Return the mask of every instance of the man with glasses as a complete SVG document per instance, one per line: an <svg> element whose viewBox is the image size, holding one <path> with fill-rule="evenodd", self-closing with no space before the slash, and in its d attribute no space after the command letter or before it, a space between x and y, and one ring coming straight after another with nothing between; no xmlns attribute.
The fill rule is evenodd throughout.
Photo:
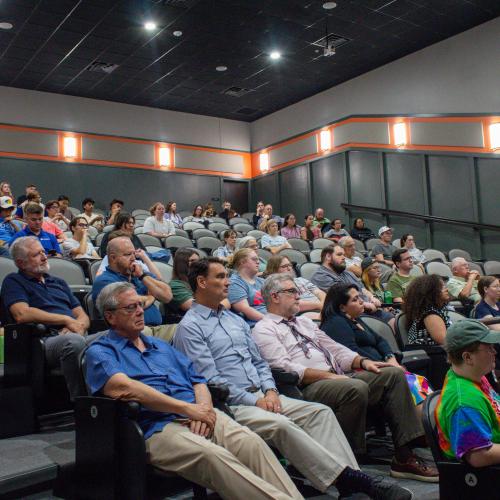
<svg viewBox="0 0 500 500"><path fill-rule="evenodd" d="M400 488L375 482L368 476L360 472L355 458L334 414L328 407L321 404L292 399L279 395L268 365L262 358L245 321L220 305L221 301L227 297L229 285L227 273L221 260L211 257L192 264L189 271L189 279L196 301L180 323L174 338L174 346L189 357L197 370L209 382L227 384L230 392L228 403L236 421L252 430L274 446L320 491L326 491L332 484L345 496L358 491L364 492L375 498L410 499L412 494ZM291 297L296 291L292 280L290 281Z"/></svg>
<svg viewBox="0 0 500 500"><path fill-rule="evenodd" d="M15 234L11 239L10 246L18 238L28 236L33 236L37 237L48 256L62 257L61 249L57 240L54 235L43 230L42 227L44 221L43 212L43 207L36 203L28 203L25 208L25 215L26 227Z"/></svg>
<svg viewBox="0 0 500 500"><path fill-rule="evenodd" d="M414 266L412 257L407 248L396 249L392 256L392 259L396 268L396 272L392 274L387 284L387 288L386 289L392 293L393 301L396 303L400 303L404 302L404 297L406 289L415 276L410 274Z"/></svg>

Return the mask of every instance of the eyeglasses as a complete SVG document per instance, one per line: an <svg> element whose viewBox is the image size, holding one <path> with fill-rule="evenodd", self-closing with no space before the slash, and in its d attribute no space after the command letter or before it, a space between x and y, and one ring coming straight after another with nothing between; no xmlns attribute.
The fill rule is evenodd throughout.
<svg viewBox="0 0 500 500"><path fill-rule="evenodd" d="M277 293L284 293L289 295L298 296L300 295L300 291L296 288L291 288L287 289L283 289L276 292Z"/></svg>
<svg viewBox="0 0 500 500"><path fill-rule="evenodd" d="M126 306L117 307L113 309L111 309L112 311L117 310L123 310L128 314L132 314L136 312L138 308L143 308L143 306L142 302L135 302L137 303L130 304Z"/></svg>
<svg viewBox="0 0 500 500"><path fill-rule="evenodd" d="M293 265L290 263L286 264L284 264L279 266L280 269L293 269Z"/></svg>
<svg viewBox="0 0 500 500"><path fill-rule="evenodd" d="M77 226L83 228L87 228L89 227L88 224L77 224Z"/></svg>

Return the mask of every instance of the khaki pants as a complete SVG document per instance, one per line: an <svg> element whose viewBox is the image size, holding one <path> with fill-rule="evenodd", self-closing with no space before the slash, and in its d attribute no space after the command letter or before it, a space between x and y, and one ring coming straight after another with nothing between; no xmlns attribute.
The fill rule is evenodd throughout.
<svg viewBox="0 0 500 500"><path fill-rule="evenodd" d="M325 491L336 479L344 469L348 466L354 469L359 469L358 465L347 440L333 412L327 406L280 396L282 413L278 414L253 406L236 405L230 407L234 414L236 420L241 424L247 426L266 441L274 446L320 491ZM262 391L256 393L258 397L263 397Z"/></svg>
<svg viewBox="0 0 500 500"><path fill-rule="evenodd" d="M322 403L330 407L335 413L355 453L366 453L366 442L365 438L366 424L366 414L370 407L380 407L388 421L392 434L392 438L395 446L400 447L420 436L424 435L424 430L415 410L415 406L409 390L404 371L395 367L386 367L381 369L381 373L377 374L367 371L360 371L355 373L351 379L330 379L317 381L302 389L303 394L305 399Z"/></svg>
<svg viewBox="0 0 500 500"><path fill-rule="evenodd" d="M171 343L178 325L179 324L164 324L166 325L150 326L144 326L143 333L148 336L153 336L161 339L169 343Z"/></svg>
<svg viewBox="0 0 500 500"><path fill-rule="evenodd" d="M161 432L153 434L146 442L147 449L152 465L163 470L176 473L187 479L217 492L222 498L230 500L272 500L299 499L303 498L273 453L261 438L247 428L240 425L222 412L216 410L217 418L213 436L210 440L190 432L189 427L173 422L166 425Z"/></svg>

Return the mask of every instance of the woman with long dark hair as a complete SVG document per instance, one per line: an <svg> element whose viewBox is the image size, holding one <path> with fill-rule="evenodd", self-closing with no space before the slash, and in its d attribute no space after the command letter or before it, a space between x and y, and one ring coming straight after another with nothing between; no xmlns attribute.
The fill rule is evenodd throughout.
<svg viewBox="0 0 500 500"><path fill-rule="evenodd" d="M301 233L300 234L302 239L306 241L310 242L317 238L321 237L321 230L317 227L313 226L314 218L314 214L306 214L304 218L304 225L301 229Z"/></svg>
<svg viewBox="0 0 500 500"><path fill-rule="evenodd" d="M193 293L189 284L188 277L189 268L192 263L198 261L200 257L196 250L191 248L179 248L175 254L173 262L173 270L172 279L169 284L172 290L173 297L171 301L168 305L168 309L175 313L183 315L191 307L193 300Z"/></svg>
<svg viewBox="0 0 500 500"><path fill-rule="evenodd" d="M177 213L177 206L175 201L169 201L166 207L164 217L166 220L170 220L174 225L175 227L182 228L183 221L181 216Z"/></svg>

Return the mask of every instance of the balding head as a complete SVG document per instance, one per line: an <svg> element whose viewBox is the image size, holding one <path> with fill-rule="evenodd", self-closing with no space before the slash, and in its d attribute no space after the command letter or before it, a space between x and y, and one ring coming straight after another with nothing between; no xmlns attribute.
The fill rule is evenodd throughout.
<svg viewBox="0 0 500 500"><path fill-rule="evenodd" d="M353 238L349 236L345 236L340 239L338 243L344 250L346 257L351 258L355 255L355 242Z"/></svg>
<svg viewBox="0 0 500 500"><path fill-rule="evenodd" d="M129 275L131 271L131 268L135 260L135 249L129 237L117 237L109 242L107 248L107 253L109 261L109 267L114 271L124 275Z"/></svg>

